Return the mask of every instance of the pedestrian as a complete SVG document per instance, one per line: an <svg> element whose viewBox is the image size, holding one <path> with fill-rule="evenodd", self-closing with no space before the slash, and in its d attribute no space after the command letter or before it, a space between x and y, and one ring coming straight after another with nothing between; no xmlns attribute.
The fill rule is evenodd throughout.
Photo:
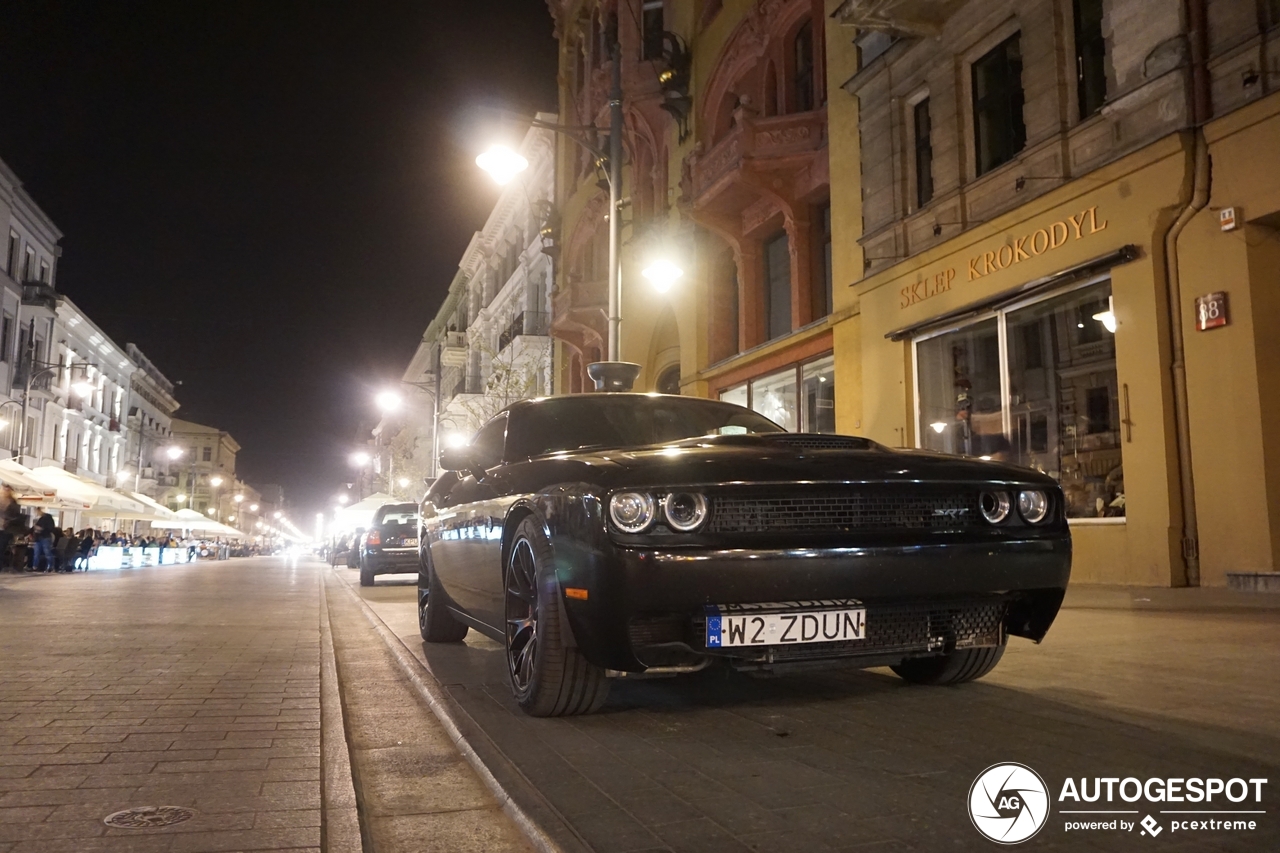
<svg viewBox="0 0 1280 853"><path fill-rule="evenodd" d="M0 571L10 567L10 551L15 535L23 530L21 508L14 490L7 483L0 487Z"/></svg>
<svg viewBox="0 0 1280 853"><path fill-rule="evenodd" d="M33 527L34 550L32 567L34 571L52 571L56 569L54 554L55 536L57 524L47 510L42 510Z"/></svg>
<svg viewBox="0 0 1280 853"><path fill-rule="evenodd" d="M55 548L56 561L58 570L69 573L74 570L74 558L78 549L79 541L72 529L67 529L60 532Z"/></svg>
<svg viewBox="0 0 1280 853"><path fill-rule="evenodd" d="M76 568L87 571L89 567L89 561L96 544L95 539L95 531L92 529L85 529L79 537L76 562Z"/></svg>

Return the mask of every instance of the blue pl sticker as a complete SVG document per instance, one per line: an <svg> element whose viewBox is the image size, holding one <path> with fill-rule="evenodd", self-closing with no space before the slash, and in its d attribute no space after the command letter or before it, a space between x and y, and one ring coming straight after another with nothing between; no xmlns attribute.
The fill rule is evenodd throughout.
<svg viewBox="0 0 1280 853"><path fill-rule="evenodd" d="M719 608L713 605L709 605L705 607L706 617L706 648L717 648L722 647L721 636L721 620Z"/></svg>

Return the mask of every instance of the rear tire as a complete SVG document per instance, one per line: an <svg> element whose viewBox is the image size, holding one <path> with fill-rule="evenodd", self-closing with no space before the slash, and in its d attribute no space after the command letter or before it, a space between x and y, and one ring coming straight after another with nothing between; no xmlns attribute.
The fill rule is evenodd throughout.
<svg viewBox="0 0 1280 853"><path fill-rule="evenodd" d="M427 576L427 585L425 593L420 589L418 610L421 639L433 643L454 643L462 641L466 636L469 630L468 626L458 621L448 609L442 587L427 564L419 570Z"/></svg>
<svg viewBox="0 0 1280 853"><path fill-rule="evenodd" d="M961 649L939 656L907 660L890 668L904 680L916 684L939 686L962 684L985 676L999 663L1006 645L995 646Z"/></svg>
<svg viewBox="0 0 1280 853"><path fill-rule="evenodd" d="M534 717L573 715L595 712L605 703L610 685L603 670L588 662L578 649L566 646L558 598L560 590L553 571L551 546L531 515L520 522L514 538L504 572L507 663L514 695L522 710Z"/></svg>
<svg viewBox="0 0 1280 853"><path fill-rule="evenodd" d="M363 588L375 585L375 575L371 567L366 564L360 567L360 584Z"/></svg>

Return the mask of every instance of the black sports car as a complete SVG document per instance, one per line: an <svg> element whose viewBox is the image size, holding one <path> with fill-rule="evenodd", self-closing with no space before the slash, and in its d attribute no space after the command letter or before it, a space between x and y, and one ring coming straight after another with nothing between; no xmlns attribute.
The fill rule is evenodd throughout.
<svg viewBox="0 0 1280 853"><path fill-rule="evenodd" d="M788 433L755 412L728 403L676 396L600 393L522 401L501 412L478 431L469 446L442 453L443 474L426 494L421 509L420 629L427 642L459 641L472 627L505 644L513 692L525 712L539 716L590 712L603 704L611 676L692 672L717 662L747 669L780 669L848 662L863 666L890 666L909 682L951 684L979 678L997 665L1009 634L1041 640L1064 599L1072 547L1056 481L1038 472L974 459L887 448L867 439L837 435Z"/></svg>
<svg viewBox="0 0 1280 853"><path fill-rule="evenodd" d="M412 503L383 504L376 510L369 529L358 540L358 554L361 586L373 585L378 574L412 572L419 568L418 549L418 506Z"/></svg>

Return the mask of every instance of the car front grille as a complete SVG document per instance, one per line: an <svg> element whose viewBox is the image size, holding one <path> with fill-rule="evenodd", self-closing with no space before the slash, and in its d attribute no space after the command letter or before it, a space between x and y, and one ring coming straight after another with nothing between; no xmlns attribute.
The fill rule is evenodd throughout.
<svg viewBox="0 0 1280 853"><path fill-rule="evenodd" d="M805 450L858 450L867 449L870 443L866 439L832 434L804 433L781 433L764 435L763 439L770 444Z"/></svg>
<svg viewBox="0 0 1280 853"><path fill-rule="evenodd" d="M851 487L843 491L794 491L757 496L719 495L712 497L712 516L706 532L723 534L809 532L872 532L917 530L938 531L962 531L978 525L979 510L976 491L915 491L905 488L860 490Z"/></svg>

